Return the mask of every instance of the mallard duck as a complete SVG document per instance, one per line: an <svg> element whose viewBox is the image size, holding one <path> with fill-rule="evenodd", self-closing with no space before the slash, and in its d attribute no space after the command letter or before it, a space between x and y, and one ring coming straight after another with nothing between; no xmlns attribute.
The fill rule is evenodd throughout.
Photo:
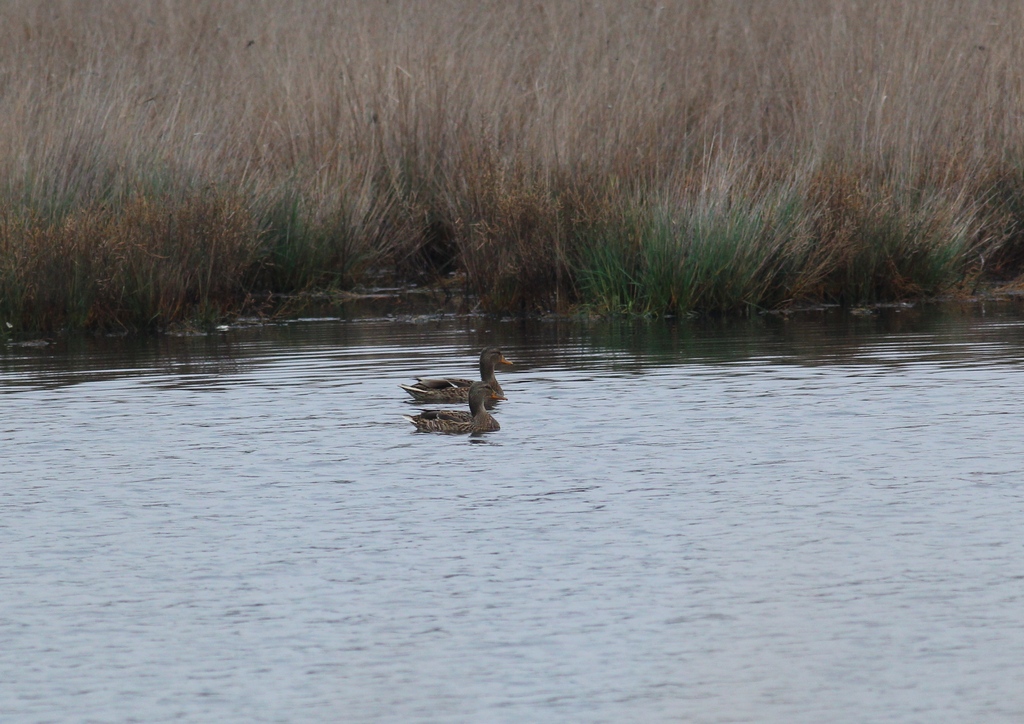
<svg viewBox="0 0 1024 724"><path fill-rule="evenodd" d="M415 416L403 415L421 432L471 433L497 431L501 426L485 409L485 399L502 400L506 399L483 381L477 381L469 387L468 396L470 412L451 410L443 410L425 411Z"/></svg>
<svg viewBox="0 0 1024 724"><path fill-rule="evenodd" d="M452 378L419 378L415 385L399 385L418 401L429 402L466 402L469 398L469 391L473 381L468 379ZM480 371L481 381L487 383L498 397L494 399L503 399L503 391L494 375L495 364L510 365L514 364L503 356L500 350L492 347L482 350L480 357Z"/></svg>

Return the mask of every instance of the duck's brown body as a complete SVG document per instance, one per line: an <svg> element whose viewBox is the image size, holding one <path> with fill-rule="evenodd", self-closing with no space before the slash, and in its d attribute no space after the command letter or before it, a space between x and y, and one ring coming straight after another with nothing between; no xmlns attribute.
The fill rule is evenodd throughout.
<svg viewBox="0 0 1024 724"><path fill-rule="evenodd" d="M490 386L481 381L472 384L468 390L469 411L445 410L425 411L415 416L403 416L408 420L420 431L429 432L460 433L472 433L496 431L500 429L500 424L487 412L484 402L488 399L498 400L505 398L492 390Z"/></svg>
<svg viewBox="0 0 1024 724"><path fill-rule="evenodd" d="M415 385L400 385L404 389L418 401L427 402L465 402L469 400L469 393L473 380L460 378L419 378ZM482 351L480 358L480 369L481 381L487 383L495 394L502 400L503 391L494 374L495 364L512 365L497 348L489 348ZM491 399L485 401L489 405Z"/></svg>

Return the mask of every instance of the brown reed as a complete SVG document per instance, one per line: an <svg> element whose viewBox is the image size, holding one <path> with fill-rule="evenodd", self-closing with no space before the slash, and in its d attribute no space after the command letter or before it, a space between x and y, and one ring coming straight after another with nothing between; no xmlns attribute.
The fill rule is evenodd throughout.
<svg viewBox="0 0 1024 724"><path fill-rule="evenodd" d="M805 299L863 302L935 293L979 274L1012 279L1024 267L1024 93L1024 6L1008 1L767 0L763 2L378 2L202 0L184 5L153 0L9 0L0 11L0 322L24 329L71 327L158 327L187 316L228 314L251 292L354 284L385 272L401 281L459 272L489 310L565 309L580 303L611 311L678 312L693 309L755 309Z"/></svg>

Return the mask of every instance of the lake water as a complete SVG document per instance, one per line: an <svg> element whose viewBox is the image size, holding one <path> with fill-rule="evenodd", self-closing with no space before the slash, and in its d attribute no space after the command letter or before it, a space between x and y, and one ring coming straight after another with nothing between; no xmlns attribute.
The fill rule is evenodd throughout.
<svg viewBox="0 0 1024 724"><path fill-rule="evenodd" d="M336 721L555 722L1018 722L1024 720L1024 313L1018 304L978 305L951 310L922 307L857 316L837 311L729 322L584 323L473 318L296 322L196 337L58 340L47 347L0 346L0 721L98 721L332 722ZM397 386L422 373L473 376L480 348L496 343L518 366L498 373L508 399L495 411L503 429L476 438L417 433L401 416L417 409Z"/></svg>

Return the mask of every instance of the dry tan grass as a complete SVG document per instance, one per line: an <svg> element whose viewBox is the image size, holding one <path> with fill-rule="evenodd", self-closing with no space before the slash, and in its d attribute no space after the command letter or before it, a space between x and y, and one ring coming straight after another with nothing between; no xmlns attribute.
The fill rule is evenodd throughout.
<svg viewBox="0 0 1024 724"><path fill-rule="evenodd" d="M159 328L198 314L211 321L237 304L245 295L240 283L253 259L254 222L244 205L221 196L210 198L196 197L153 200L137 196L116 209L95 205L70 211L57 223L31 215L19 217L7 215L0 222L0 283L4 290L4 313L24 330L55 329L62 326L137 329Z"/></svg>
<svg viewBox="0 0 1024 724"><path fill-rule="evenodd" d="M737 2L344 2L313 0L159 2L155 0L10 0L0 5L0 201L10 214L54 219L83 210L120 207L135 197L170 199L216 194L243 199L264 230L241 246L254 249L250 267L281 270L297 252L288 245L345 237L343 252L309 252L293 271L247 276L296 286L325 280L311 266L343 263L346 284L382 263L404 275L425 267L466 269L472 286L499 307L524 308L577 297L572 246L585 242L593 221L624 203L688 206L759 194L779 183L797 190L824 246L831 228L846 245L855 222L828 215L868 205L882 215L912 208L916 194L929 200L921 208L949 207L950 233L965 234L1007 273L1016 273L1024 257L1018 237L1024 194L1024 5L1014 2L878 2L846 0ZM808 267L788 279L794 293L839 295L836 265L853 252L807 251ZM896 278L880 295L898 294L922 284Z"/></svg>

